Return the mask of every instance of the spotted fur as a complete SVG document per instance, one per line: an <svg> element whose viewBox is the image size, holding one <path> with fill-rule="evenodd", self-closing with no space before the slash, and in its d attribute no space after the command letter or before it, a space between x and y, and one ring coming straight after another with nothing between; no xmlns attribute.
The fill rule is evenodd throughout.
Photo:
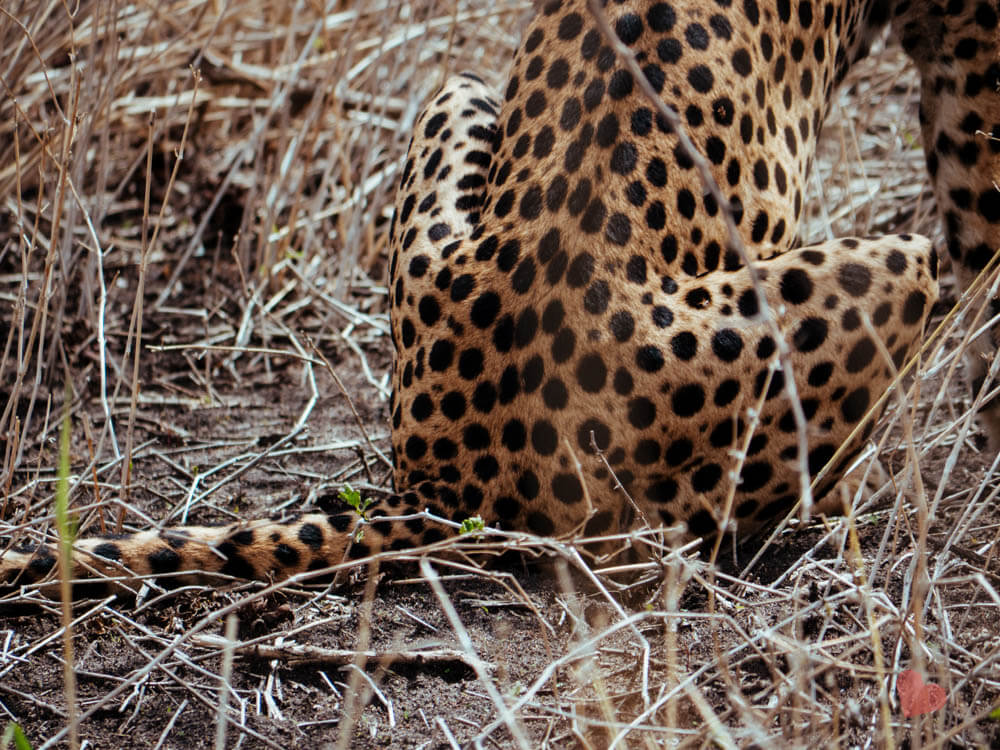
<svg viewBox="0 0 1000 750"><path fill-rule="evenodd" d="M391 415L396 492L371 510L375 522L360 541L349 545L353 514L311 514L286 523L262 521L216 528L189 528L83 541L78 572L118 573L121 564L135 572L219 571L247 577L282 576L373 552L436 542L446 531L421 519L392 522L391 517L425 508L455 521L479 514L487 524L549 535L581 528L588 534L628 529L643 519L708 538L727 530L744 537L784 515L800 497L798 432L785 383L793 373L807 423L808 471L816 475L846 443L817 493L826 496L870 433L872 423L850 437L920 341L926 316L937 297L936 257L927 239L906 235L833 241L793 250L816 139L837 84L888 23L922 74L921 120L928 164L960 281L967 285L996 249L998 143L980 134L1000 131L996 0L688 0L607 3L606 11L619 38L633 50L648 82L679 115L698 149L710 162L791 352L791 371L776 366L778 343L766 324L747 270L727 238L720 206L705 189L689 156L597 28L583 0L546 3L527 30L501 98L473 75L455 77L434 98L418 121L400 182L391 239L390 300L395 358ZM5 580L33 581L53 567L51 552L7 553L0 568ZM992 356L995 346L986 335L979 347ZM1000 433L1000 419L989 413L991 430Z"/></svg>

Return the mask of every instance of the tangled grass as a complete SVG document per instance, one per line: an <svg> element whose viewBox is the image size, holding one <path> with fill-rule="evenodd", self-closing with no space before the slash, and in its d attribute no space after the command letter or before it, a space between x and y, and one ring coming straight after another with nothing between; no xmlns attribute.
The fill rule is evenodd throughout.
<svg viewBox="0 0 1000 750"><path fill-rule="evenodd" d="M116 531L161 522L299 507L323 494L311 486L348 480L370 490L385 482L383 406L390 351L383 279L389 215L402 155L421 104L450 73L470 68L499 87L531 5L523 0L312 1L202 0L131 4L116 0L6 0L0 8L0 341L3 537L20 544L50 539L60 457L55 436L65 410L71 423L69 496L83 530ZM628 571L585 567L573 541L490 534L448 543L485 553L516 549L557 560L552 577L496 573L426 555L416 579L382 591L372 573L350 601L292 584L160 593L151 585L135 606L108 599L75 610L70 622L30 588L7 597L0 660L0 710L43 748L76 736L97 746L175 746L189 737L276 747L305 738L341 746L422 746L487 738L502 746L913 746L983 746L1000 743L993 711L1000 701L996 461L979 443L961 360L968 333L987 321L979 297L962 299L946 278L944 300L915 373L896 389L869 453L886 463L892 478L869 504L846 517L775 536L756 558L717 567L679 551ZM814 168L803 239L908 231L940 236L924 171L916 115L916 77L892 47L859 66L835 102ZM905 668L916 668L948 692L946 709L912 720L899 713L895 679ZM433 658L406 643L415 631L465 666L458 684L436 671L414 678ZM63 678L60 632L73 634L78 695ZM221 638L225 616L236 612L246 627Z"/></svg>

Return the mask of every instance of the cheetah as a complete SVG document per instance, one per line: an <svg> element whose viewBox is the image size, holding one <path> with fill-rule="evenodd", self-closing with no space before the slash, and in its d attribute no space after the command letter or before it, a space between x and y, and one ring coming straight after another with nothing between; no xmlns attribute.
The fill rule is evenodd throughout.
<svg viewBox="0 0 1000 750"><path fill-rule="evenodd" d="M900 235L794 247L808 170L833 91L887 24L920 70L922 82L920 119L928 166L959 281L967 287L996 251L1000 193L995 188L1000 142L983 134L1000 133L998 6L996 0L682 0L604 4L610 38L584 0L557 0L544 4L525 33L502 95L469 73L449 80L418 119L400 180L390 242L389 297L395 353L391 410L395 492L368 510L371 522L362 539L352 534L356 513L311 513L287 520L170 529L79 541L75 574L161 574L177 582L206 573L279 578L379 552L433 543L450 532L417 512L459 521L478 514L486 525L552 536L576 531L591 536L647 523L710 540L727 533L743 539L788 514L816 476L815 497L822 505L868 437L883 393L920 344L925 320L937 297L937 258L927 238ZM45 548L4 554L0 575L9 585L35 582L51 572L55 553ZM983 414L990 434L1000 437L1000 406ZM987 332L975 345L991 358L998 342ZM697 165L706 164L713 180L705 183Z"/></svg>

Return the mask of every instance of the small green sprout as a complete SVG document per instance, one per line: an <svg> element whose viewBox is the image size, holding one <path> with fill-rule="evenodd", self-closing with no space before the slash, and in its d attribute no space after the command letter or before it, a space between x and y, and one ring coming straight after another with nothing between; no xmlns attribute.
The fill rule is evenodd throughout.
<svg viewBox="0 0 1000 750"><path fill-rule="evenodd" d="M374 502L371 498L362 498L361 493L352 488L350 484L345 483L339 493L339 498L349 505L353 509L365 520L369 520L367 516L367 511Z"/></svg>
<svg viewBox="0 0 1000 750"><path fill-rule="evenodd" d="M346 482L338 493L339 498L351 507L359 516L364 521L369 521L367 511L375 501L369 498L362 498L361 494ZM355 535L355 542L360 542L363 538L363 529L359 528Z"/></svg>
<svg viewBox="0 0 1000 750"><path fill-rule="evenodd" d="M484 531L485 527L485 524L481 516L477 515L463 520L460 525L460 534L470 534Z"/></svg>

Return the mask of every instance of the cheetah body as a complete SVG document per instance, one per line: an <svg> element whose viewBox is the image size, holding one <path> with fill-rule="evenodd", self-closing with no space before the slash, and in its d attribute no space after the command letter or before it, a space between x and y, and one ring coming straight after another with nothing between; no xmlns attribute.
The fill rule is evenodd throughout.
<svg viewBox="0 0 1000 750"><path fill-rule="evenodd" d="M424 518L389 519L425 509L455 521L479 514L486 524L548 534L600 534L645 524L709 538L725 531L743 537L786 514L801 496L803 469L816 478L815 497L829 493L867 439L883 393L919 343L926 315L937 298L936 257L927 240L913 236L838 240L793 250L803 206L803 188L827 106L841 78L888 23L917 63L922 77L921 127L952 258L965 284L988 262L1000 211L992 186L999 150L976 133L997 128L997 3L888 0L723 0L608 3L606 16L656 94L676 112L722 192L771 313L766 315L749 269L728 234L723 211L674 131L604 35L583 0L545 4L526 32L501 99L473 75L452 78L419 118L401 178L391 238L390 299L395 359L391 413L396 492L369 511L374 522L361 541L350 542L354 514L311 514L293 520L142 534L80 543L98 570L171 573L195 569L254 577L289 574L377 551L437 541L446 532ZM7 553L0 573L30 581L51 567L51 555Z"/></svg>
<svg viewBox="0 0 1000 750"><path fill-rule="evenodd" d="M742 536L788 511L800 497L798 428L777 362L777 345L763 319L748 272L728 239L718 206L683 148L592 21L584 3L555 3L543 9L517 57L501 106L492 105L488 88L473 80L456 79L421 118L402 180L392 263L393 334L398 356L392 419L397 486L413 489L406 502L457 518L478 512L489 522L549 535L582 527L588 535L630 528L634 523L683 524L697 536L735 525ZM684 126L710 161L788 344L808 430L808 471L814 476L847 440L919 339L925 314L936 297L934 257L925 240L905 236L866 241L850 239L789 252L802 210L802 193L819 126L838 80L880 27L876 4L799 4L795 12L707 3L625 4L608 12L616 33L633 50L649 84L682 116ZM868 434L870 420L841 453L817 496L825 496Z"/></svg>

